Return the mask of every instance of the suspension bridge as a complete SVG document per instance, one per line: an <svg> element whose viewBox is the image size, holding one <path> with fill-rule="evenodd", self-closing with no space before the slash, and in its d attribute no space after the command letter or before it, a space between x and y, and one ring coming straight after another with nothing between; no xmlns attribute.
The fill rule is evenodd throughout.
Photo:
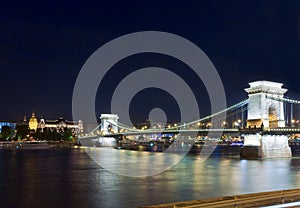
<svg viewBox="0 0 300 208"><path fill-rule="evenodd" d="M291 151L288 145L288 140L293 137L297 137L297 134L300 133L299 123L300 115L300 101L283 96L287 91L287 89L282 88L283 84L269 81L257 81L249 83L250 87L244 90L248 93L248 98L216 113L204 117L193 121L188 121L183 123L165 124L166 125L156 124L146 125L139 128L132 126L125 125L118 121L119 117L114 114L101 114L101 124L88 133L79 137L79 140L101 137L112 137L116 138L122 136L126 137L130 136L147 135L151 137L151 135L175 134L196 133L196 135L206 135L209 133L218 133L230 135L238 135L244 137L244 157L264 157L287 156L291 156Z"/></svg>

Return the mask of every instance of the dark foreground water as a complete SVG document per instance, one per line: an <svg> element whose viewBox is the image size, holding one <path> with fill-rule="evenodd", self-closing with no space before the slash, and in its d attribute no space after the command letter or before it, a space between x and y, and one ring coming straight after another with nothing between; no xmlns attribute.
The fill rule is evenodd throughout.
<svg viewBox="0 0 300 208"><path fill-rule="evenodd" d="M134 207L146 205L230 195L283 189L300 188L300 158L294 158L259 160L241 160L237 158L211 158L202 163L197 155L190 155L186 157L176 166L156 176L140 178L133 178L117 175L101 168L87 155L83 149L45 149L43 150L0 150L0 206L5 208L12 207L74 207Z"/></svg>

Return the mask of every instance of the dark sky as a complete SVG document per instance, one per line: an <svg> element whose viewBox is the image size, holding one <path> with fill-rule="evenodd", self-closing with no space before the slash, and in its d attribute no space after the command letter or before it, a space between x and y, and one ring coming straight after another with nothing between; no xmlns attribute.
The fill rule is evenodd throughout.
<svg viewBox="0 0 300 208"><path fill-rule="evenodd" d="M247 97L243 89L248 87L248 81L265 80L282 82L288 90L287 96L300 99L300 47L300 1L277 0L267 1L258 0L248 1L112 1L108 2L94 1L49 1L5 1L0 3L0 73L1 97L0 120L20 120L25 114L30 115L31 111L35 110L38 117L42 116L48 119L54 119L62 116L68 119L72 119L72 98L73 88L78 73L89 56L102 45L109 41L122 35L134 32L152 30L173 33L192 41L206 53L216 67L225 87L228 105L233 104ZM176 68L173 63L177 61L166 57L159 57L154 54L129 57L118 65L129 72L137 68L151 65L169 67L176 72ZM121 75L117 76L107 76L106 83L112 83L111 89L104 93L98 92L96 104L96 111L98 115L104 112L109 112L109 100L116 83L122 79ZM140 92L132 103L131 111L142 114L152 107L164 105L151 103L147 106L142 102L145 92ZM175 101L162 92L155 92L149 90L150 95L164 96L170 103ZM198 99L206 100L207 94L196 89ZM197 81L189 79L190 85L197 88ZM209 108L205 105L202 110L205 111ZM176 102L173 108L177 110ZM203 88L200 82L198 87Z"/></svg>

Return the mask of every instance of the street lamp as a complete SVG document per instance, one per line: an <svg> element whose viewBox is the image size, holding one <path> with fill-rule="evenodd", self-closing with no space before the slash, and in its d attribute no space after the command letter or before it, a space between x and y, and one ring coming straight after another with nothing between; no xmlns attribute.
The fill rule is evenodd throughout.
<svg viewBox="0 0 300 208"><path fill-rule="evenodd" d="M223 127L226 127L226 123L227 125L226 121L223 121Z"/></svg>
<svg viewBox="0 0 300 208"><path fill-rule="evenodd" d="M295 123L295 119L292 119L291 122L292 127L294 127Z"/></svg>

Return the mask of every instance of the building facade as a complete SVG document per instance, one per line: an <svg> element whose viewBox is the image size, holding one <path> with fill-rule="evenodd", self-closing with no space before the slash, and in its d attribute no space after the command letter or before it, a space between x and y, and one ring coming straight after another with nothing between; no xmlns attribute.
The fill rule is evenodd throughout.
<svg viewBox="0 0 300 208"><path fill-rule="evenodd" d="M37 130L38 126L38 121L36 117L35 118L35 114L33 110L31 118L29 120L29 124L28 122L29 129L30 131L34 131L35 132Z"/></svg>
<svg viewBox="0 0 300 208"><path fill-rule="evenodd" d="M70 129L76 134L84 133L83 132L83 123L81 120L77 121L73 121L65 120L64 118L60 118L56 120L46 120L42 118L41 118L38 124L38 125L37 129L43 132L47 130L52 131L62 132L66 128Z"/></svg>
<svg viewBox="0 0 300 208"><path fill-rule="evenodd" d="M5 126L9 126L11 130L15 130L16 128L16 122L6 121L0 121L0 132L2 132L2 127Z"/></svg>

